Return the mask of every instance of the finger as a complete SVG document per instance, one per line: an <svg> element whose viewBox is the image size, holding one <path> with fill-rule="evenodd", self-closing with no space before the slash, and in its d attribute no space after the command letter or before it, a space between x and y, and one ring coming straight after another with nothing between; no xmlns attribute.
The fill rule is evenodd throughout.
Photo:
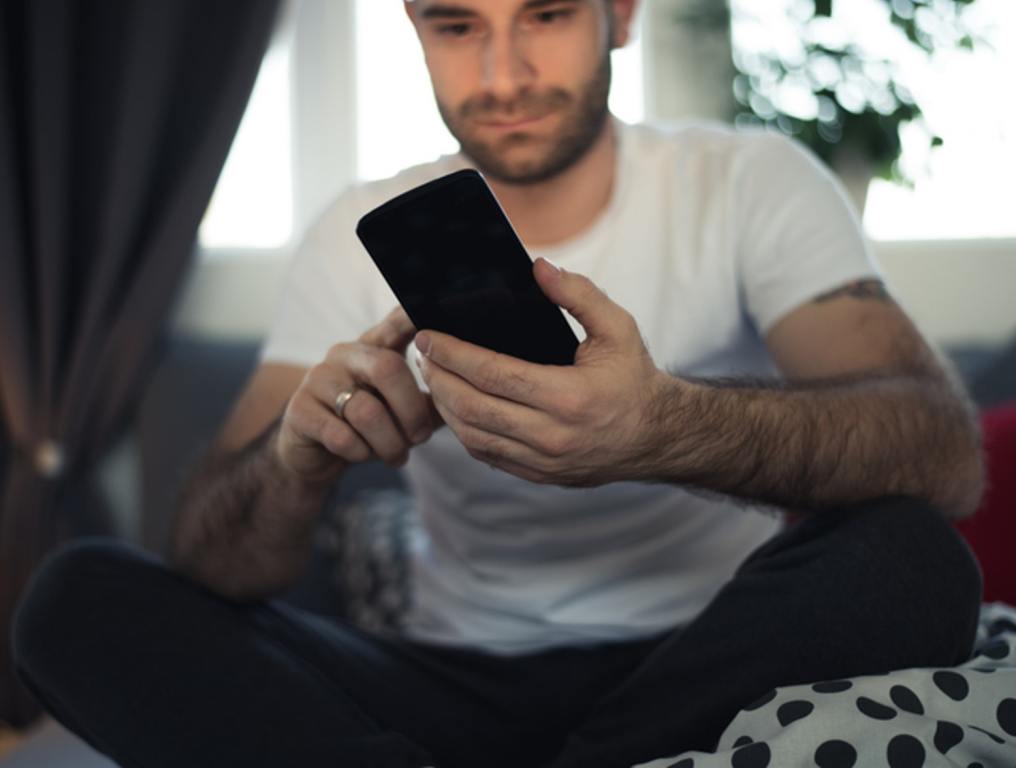
<svg viewBox="0 0 1016 768"><path fill-rule="evenodd" d="M580 274L560 269L545 259L539 257L534 264L534 276L547 298L576 318L586 331L589 337L607 339L623 337L627 329L628 313L611 299L588 278Z"/></svg>
<svg viewBox="0 0 1016 768"><path fill-rule="evenodd" d="M340 419L335 412L316 399L312 397L304 400L301 407L292 409L290 420L290 427L305 440L318 444L330 453L350 463L364 462L372 456L371 448L352 427Z"/></svg>
<svg viewBox="0 0 1016 768"><path fill-rule="evenodd" d="M358 340L363 343L403 352L416 331L415 327L402 306L396 306L381 322L364 333Z"/></svg>
<svg viewBox="0 0 1016 768"><path fill-rule="evenodd" d="M337 418L333 412L325 423L320 436L321 444L331 453L351 463L361 463L369 460L373 454L371 448L363 438L347 423Z"/></svg>
<svg viewBox="0 0 1016 768"><path fill-rule="evenodd" d="M425 394L429 417L429 423L434 431L446 425L430 394Z"/></svg>
<svg viewBox="0 0 1016 768"><path fill-rule="evenodd" d="M391 411L404 435L411 441L417 443L427 439L433 430L434 426L426 395L420 390L403 356L397 352L364 345L360 345L348 350L343 359L346 374L353 377L356 384L368 387L376 392ZM342 388L337 388L331 395L333 399Z"/></svg>
<svg viewBox="0 0 1016 768"><path fill-rule="evenodd" d="M541 457L528 446L509 437L489 432L468 423L460 418L442 402L435 401L437 407L450 428L472 457L489 465L498 465L506 461L525 465L531 462L541 462Z"/></svg>
<svg viewBox="0 0 1016 768"><path fill-rule="evenodd" d="M556 483L554 475L548 472L537 469L529 465L508 459L501 459L496 464L492 462L491 466L502 471L520 478L534 483L545 484Z"/></svg>
<svg viewBox="0 0 1016 768"><path fill-rule="evenodd" d="M391 414L382 402L370 392L364 389L356 389L351 397L346 403L341 418L357 432L381 460L390 464L403 463L411 446L396 425Z"/></svg>
<svg viewBox="0 0 1016 768"><path fill-rule="evenodd" d="M543 409L553 406L551 393L561 386L561 375L567 375L565 367L535 364L479 346L433 330L417 333L416 344L423 354L443 368L461 377L478 389L495 396Z"/></svg>
<svg viewBox="0 0 1016 768"><path fill-rule="evenodd" d="M511 438L526 444L546 426L546 418L541 419L541 413L533 408L508 400L490 395L478 389L466 380L423 357L420 369L436 403L443 404L458 420L482 431Z"/></svg>

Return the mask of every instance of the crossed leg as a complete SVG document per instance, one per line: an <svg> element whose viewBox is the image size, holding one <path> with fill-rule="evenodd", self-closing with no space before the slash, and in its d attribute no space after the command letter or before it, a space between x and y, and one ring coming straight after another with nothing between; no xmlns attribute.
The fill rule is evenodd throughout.
<svg viewBox="0 0 1016 768"><path fill-rule="evenodd" d="M605 696L586 720L570 734L567 744L549 768L620 768L689 750L713 751L720 735L739 710L775 687L924 666L951 666L966 660L972 651L981 599L981 573L972 553L950 523L935 509L915 499L893 498L837 510L812 513L767 541L744 561L732 579L692 623L666 637L622 684Z"/></svg>

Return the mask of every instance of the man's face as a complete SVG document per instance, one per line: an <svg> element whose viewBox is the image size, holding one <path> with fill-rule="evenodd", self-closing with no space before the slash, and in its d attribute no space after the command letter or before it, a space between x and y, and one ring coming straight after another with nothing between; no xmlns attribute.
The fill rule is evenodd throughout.
<svg viewBox="0 0 1016 768"><path fill-rule="evenodd" d="M417 0L407 5L422 43L439 110L447 127L479 169L495 180L518 184L535 183L553 177L581 158L599 135L607 115L607 98L611 75L609 51L615 42L612 5L604 0Z"/></svg>

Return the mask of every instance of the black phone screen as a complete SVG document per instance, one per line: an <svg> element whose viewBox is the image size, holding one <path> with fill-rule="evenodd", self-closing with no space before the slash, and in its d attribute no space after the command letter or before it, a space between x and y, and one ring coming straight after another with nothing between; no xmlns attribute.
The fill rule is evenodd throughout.
<svg viewBox="0 0 1016 768"><path fill-rule="evenodd" d="M356 233L418 330L433 329L491 349L539 364L572 364L578 341L560 309L545 297L532 275L532 262L489 187L478 172L470 169L456 172L427 183L389 201L360 218Z"/></svg>

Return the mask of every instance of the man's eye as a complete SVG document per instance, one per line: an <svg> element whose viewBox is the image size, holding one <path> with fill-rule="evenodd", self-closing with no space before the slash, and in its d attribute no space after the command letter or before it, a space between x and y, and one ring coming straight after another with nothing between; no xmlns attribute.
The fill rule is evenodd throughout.
<svg viewBox="0 0 1016 768"><path fill-rule="evenodd" d="M472 29L472 25L465 23L451 23L437 26L437 32L442 35L450 37L465 37Z"/></svg>
<svg viewBox="0 0 1016 768"><path fill-rule="evenodd" d="M548 25L558 21L562 21L573 15L573 9L550 9L536 12L534 16L535 21L542 25Z"/></svg>

